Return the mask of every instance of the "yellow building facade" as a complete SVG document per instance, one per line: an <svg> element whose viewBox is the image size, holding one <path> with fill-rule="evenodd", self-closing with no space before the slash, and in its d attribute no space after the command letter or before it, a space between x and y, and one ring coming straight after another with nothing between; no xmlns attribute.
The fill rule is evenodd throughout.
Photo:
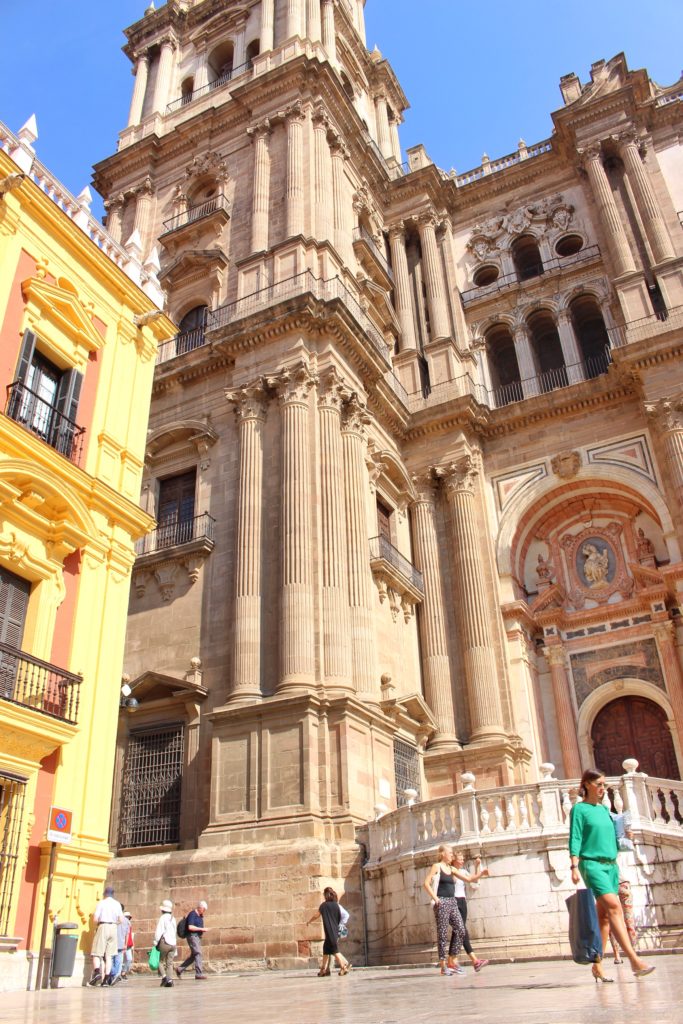
<svg viewBox="0 0 683 1024"><path fill-rule="evenodd" d="M74 983L80 983L91 940L91 916L107 873L110 797L128 596L135 541L149 530L153 520L138 507L156 345L173 334L174 326L157 308L163 301L152 260L142 267L133 237L127 249L113 241L89 213L87 190L75 199L36 161L34 120L30 120L16 136L0 125L0 374L4 406L0 416L0 990L35 984L36 958L43 926L50 846L46 836L50 806L72 811L71 841L57 846L47 932L49 946L55 919L78 923L78 955Z"/></svg>

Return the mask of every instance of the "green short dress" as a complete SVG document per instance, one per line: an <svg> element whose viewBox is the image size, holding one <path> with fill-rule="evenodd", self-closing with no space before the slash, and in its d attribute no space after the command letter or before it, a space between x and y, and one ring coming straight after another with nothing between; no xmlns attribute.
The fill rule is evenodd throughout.
<svg viewBox="0 0 683 1024"><path fill-rule="evenodd" d="M608 810L601 804L594 805L586 802L579 802L573 806L570 817L569 856L579 857L579 871L587 887L598 897L607 894L618 894L619 873L616 861L618 849L613 821Z"/></svg>

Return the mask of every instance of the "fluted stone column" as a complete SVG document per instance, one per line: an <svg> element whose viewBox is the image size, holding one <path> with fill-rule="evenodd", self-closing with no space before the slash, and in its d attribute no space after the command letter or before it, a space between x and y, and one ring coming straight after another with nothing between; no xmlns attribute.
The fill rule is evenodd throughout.
<svg viewBox="0 0 683 1024"><path fill-rule="evenodd" d="M134 126L140 123L148 81L149 65L149 57L147 53L143 53L138 56L136 62L134 72L135 76L135 80L128 120L128 127Z"/></svg>
<svg viewBox="0 0 683 1024"><path fill-rule="evenodd" d="M254 182L252 204L251 251L255 253L267 250L268 244L270 181L270 165L269 138L271 131L270 120L266 119L257 125L246 130L254 144Z"/></svg>
<svg viewBox="0 0 683 1024"><path fill-rule="evenodd" d="M233 66L235 70L240 69L244 70L244 66L246 62L246 24L243 24L240 28L235 37L233 61Z"/></svg>
<svg viewBox="0 0 683 1024"><path fill-rule="evenodd" d="M334 0L322 0L322 42L330 63L337 64L336 39L334 17Z"/></svg>
<svg viewBox="0 0 683 1024"><path fill-rule="evenodd" d="M313 43L320 42L322 37L321 5L319 0L307 0L306 7L306 20L307 22L306 33L308 37Z"/></svg>
<svg viewBox="0 0 683 1024"><path fill-rule="evenodd" d="M389 120L390 130L392 154L397 163L401 164L401 150L399 132L398 130L401 120L399 116L394 114Z"/></svg>
<svg viewBox="0 0 683 1024"><path fill-rule="evenodd" d="M154 190L151 178L147 176L142 183L135 191L136 204L133 231L138 231L141 240L143 255L147 255L149 238L149 229L154 198Z"/></svg>
<svg viewBox="0 0 683 1024"><path fill-rule="evenodd" d="M475 489L478 469L472 456L466 455L441 472L450 510L453 533L455 600L455 611L463 657L464 672L468 690L472 741L498 739L504 735L502 709L498 681L498 668L495 655L493 634L490 622L490 611L486 596L483 564L475 512Z"/></svg>
<svg viewBox="0 0 683 1024"><path fill-rule="evenodd" d="M539 394L538 376L532 349L529 330L526 324L517 324L513 330L514 346L521 380L522 392L525 398Z"/></svg>
<svg viewBox="0 0 683 1024"><path fill-rule="evenodd" d="M273 50L274 45L274 14L275 0L261 0L261 19L260 42L260 54Z"/></svg>
<svg viewBox="0 0 683 1024"><path fill-rule="evenodd" d="M342 446L344 469L345 521L348 573L348 597L351 621L353 687L362 695L369 697L379 690L373 616L373 585L370 564L366 502L368 480L364 457L364 429L369 419L364 407L355 395L344 404L342 412Z"/></svg>
<svg viewBox="0 0 683 1024"><path fill-rule="evenodd" d="M671 512L679 519L683 508L683 398L676 397L672 399L663 398L655 402L646 404L645 411L656 429L663 443L665 459L674 491Z"/></svg>
<svg viewBox="0 0 683 1024"><path fill-rule="evenodd" d="M675 630L672 621L667 621L655 625L654 630L655 638L663 670L667 691L671 704L677 733L679 737L683 736L683 672L677 651L675 640Z"/></svg>
<svg viewBox="0 0 683 1024"><path fill-rule="evenodd" d="M320 241L328 239L331 233L330 218L331 170L331 160L327 134L329 126L329 120L325 111L321 107L314 112L312 119L314 138L314 201L313 216L315 237Z"/></svg>
<svg viewBox="0 0 683 1024"><path fill-rule="evenodd" d="M452 686L443 595L443 587L436 522L436 496L434 479L430 475L412 478L417 497L411 506L411 512L415 565L424 575L424 601L417 611L420 634L420 649L426 700L435 717L438 730L430 745L435 746L457 743Z"/></svg>
<svg viewBox="0 0 683 1024"><path fill-rule="evenodd" d="M281 649L279 690L312 686L315 681L313 598L312 571L309 453L309 392L317 381L303 362L294 368L285 370L275 381L282 413L282 480L281 485L282 513L281 620L280 637Z"/></svg>
<svg viewBox="0 0 683 1024"><path fill-rule="evenodd" d="M669 233L647 172L640 155L638 144L634 133L625 133L618 137L619 149L626 171L652 252L655 263L674 258L675 254Z"/></svg>
<svg viewBox="0 0 683 1024"><path fill-rule="evenodd" d="M378 142L379 148L385 159L392 156L392 148L388 115L386 98L380 95L375 98L375 108Z"/></svg>
<svg viewBox="0 0 683 1024"><path fill-rule="evenodd" d="M123 212L125 200L123 195L120 194L110 200L105 202L104 206L107 213L107 231L116 242L121 242Z"/></svg>
<svg viewBox="0 0 683 1024"><path fill-rule="evenodd" d="M302 4L302 0L286 0L287 7L286 10L286 38L288 39L294 36L302 36L302 17L303 11Z"/></svg>
<svg viewBox="0 0 683 1024"><path fill-rule="evenodd" d="M418 226L421 242L426 291L430 318L431 334L431 341L447 338L450 334L443 276L435 230L435 219L430 215L419 217Z"/></svg>
<svg viewBox="0 0 683 1024"><path fill-rule="evenodd" d="M175 45L174 41L170 39L164 39L162 43L156 79L152 106L154 112L164 113L169 100L169 96L172 78L173 64Z"/></svg>
<svg viewBox="0 0 683 1024"><path fill-rule="evenodd" d="M345 161L347 157L347 149L339 137L335 137L331 144L332 166L333 222L334 244L347 265L353 266L351 243L351 230L347 223L347 197L345 167Z"/></svg>
<svg viewBox="0 0 683 1024"><path fill-rule="evenodd" d="M577 729L570 689L570 682L566 667L566 652L561 644L545 647L544 652L550 667L557 725L565 774L565 778L573 779L581 777L582 768L577 735Z"/></svg>
<svg viewBox="0 0 683 1024"><path fill-rule="evenodd" d="M617 206L602 162L600 146L596 145L589 148L584 152L585 165L591 187L598 209L601 222L614 263L617 276L635 271L635 265L633 257Z"/></svg>
<svg viewBox="0 0 683 1024"><path fill-rule="evenodd" d="M263 467L263 435L267 409L267 396L262 383L257 383L226 394L227 399L234 404L239 427L240 455L235 572L235 623L231 699L252 698L261 696L262 547L263 500L262 493Z"/></svg>
<svg viewBox="0 0 683 1024"><path fill-rule="evenodd" d="M287 113L287 171L285 200L286 204L286 233L287 237L304 234L303 134L303 125L305 114L300 105L296 103Z"/></svg>
<svg viewBox="0 0 683 1024"><path fill-rule="evenodd" d="M394 288L396 311L401 327L401 350L417 349L412 298L405 243L406 235L404 226L401 224L390 227L389 233L394 277Z"/></svg>
<svg viewBox="0 0 683 1024"><path fill-rule="evenodd" d="M348 588L344 478L341 432L341 410L346 389L337 373L333 368L321 382L318 399L320 432L321 528L323 639L323 676L328 684L352 689L351 630Z"/></svg>
<svg viewBox="0 0 683 1024"><path fill-rule="evenodd" d="M582 356L574 330L572 319L569 310L560 310L557 319L558 332L569 383L573 383L584 379Z"/></svg>

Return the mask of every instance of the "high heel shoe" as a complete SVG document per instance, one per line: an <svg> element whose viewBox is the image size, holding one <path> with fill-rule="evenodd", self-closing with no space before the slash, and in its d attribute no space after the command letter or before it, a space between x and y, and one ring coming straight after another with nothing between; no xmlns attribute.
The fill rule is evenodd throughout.
<svg viewBox="0 0 683 1024"><path fill-rule="evenodd" d="M644 977L652 973L656 969L654 965L650 965L633 971L633 975L636 977Z"/></svg>
<svg viewBox="0 0 683 1024"><path fill-rule="evenodd" d="M593 963L592 968L592 974L594 978L596 983L600 982L605 983L613 983L614 979L606 977L602 972L601 964L597 963Z"/></svg>

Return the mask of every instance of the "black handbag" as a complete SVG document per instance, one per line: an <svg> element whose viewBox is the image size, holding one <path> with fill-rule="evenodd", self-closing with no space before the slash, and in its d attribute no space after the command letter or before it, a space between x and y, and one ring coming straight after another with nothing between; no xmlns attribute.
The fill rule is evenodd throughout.
<svg viewBox="0 0 683 1024"><path fill-rule="evenodd" d="M567 898L566 903L569 915L569 939L573 959L576 963L585 964L599 962L603 955L603 948L595 900L592 892L587 889L580 889Z"/></svg>

